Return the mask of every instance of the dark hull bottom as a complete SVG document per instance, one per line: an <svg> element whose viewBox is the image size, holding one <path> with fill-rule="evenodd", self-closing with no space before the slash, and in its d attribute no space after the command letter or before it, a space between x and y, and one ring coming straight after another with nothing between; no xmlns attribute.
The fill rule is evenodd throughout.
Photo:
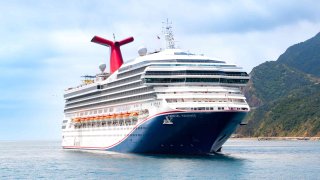
<svg viewBox="0 0 320 180"><path fill-rule="evenodd" d="M205 154L217 152L234 131L241 122L246 114L246 112L189 112L187 113L179 113L159 115L149 120L141 125L126 139L116 146L105 150L121 152L141 153L164 154Z"/></svg>

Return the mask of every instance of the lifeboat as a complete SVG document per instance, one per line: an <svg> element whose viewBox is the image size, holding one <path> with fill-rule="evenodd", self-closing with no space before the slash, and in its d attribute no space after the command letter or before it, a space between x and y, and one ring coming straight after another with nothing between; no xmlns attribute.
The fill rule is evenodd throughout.
<svg viewBox="0 0 320 180"><path fill-rule="evenodd" d="M76 118L75 121L77 123L79 123L81 120L81 118Z"/></svg>
<svg viewBox="0 0 320 180"><path fill-rule="evenodd" d="M115 118L118 120L122 119L123 116L121 112L120 114L117 114Z"/></svg>
<svg viewBox="0 0 320 180"><path fill-rule="evenodd" d="M131 114L130 112L129 118L133 119L131 118L138 118L136 117L140 114L137 112L132 112Z"/></svg>
<svg viewBox="0 0 320 180"><path fill-rule="evenodd" d="M108 115L104 116L105 121L106 120L109 120L111 117L111 115Z"/></svg>
<svg viewBox="0 0 320 180"><path fill-rule="evenodd" d="M110 114L110 119L115 120L116 118L116 114L112 114L111 116Z"/></svg>
<svg viewBox="0 0 320 180"><path fill-rule="evenodd" d="M123 116L124 119L127 119L130 115L130 113L125 113Z"/></svg>
<svg viewBox="0 0 320 180"><path fill-rule="evenodd" d="M139 113L135 111L135 112L130 113L130 116L138 116L139 114Z"/></svg>
<svg viewBox="0 0 320 180"><path fill-rule="evenodd" d="M136 112L131 112L129 116L129 119L134 120L136 120L138 117L139 113L135 111Z"/></svg>

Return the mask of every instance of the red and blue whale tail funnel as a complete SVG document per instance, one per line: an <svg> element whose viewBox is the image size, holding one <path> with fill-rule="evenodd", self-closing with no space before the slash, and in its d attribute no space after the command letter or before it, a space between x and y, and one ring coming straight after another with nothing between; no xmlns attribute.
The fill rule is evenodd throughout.
<svg viewBox="0 0 320 180"><path fill-rule="evenodd" d="M123 60L120 48L120 46L124 45L133 41L134 39L135 38L131 37L124 39L120 41L114 41L114 42L100 37L98 36L94 36L91 41L105 46L109 46L111 48L110 55L110 72L111 74L120 68L123 63Z"/></svg>

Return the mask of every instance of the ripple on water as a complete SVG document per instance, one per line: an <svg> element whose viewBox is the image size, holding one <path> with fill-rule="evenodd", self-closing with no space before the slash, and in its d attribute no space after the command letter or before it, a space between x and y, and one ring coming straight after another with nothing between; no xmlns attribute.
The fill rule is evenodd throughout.
<svg viewBox="0 0 320 180"><path fill-rule="evenodd" d="M63 150L60 146L60 142L48 141L0 142L0 179L10 179L14 178L27 179L41 178L48 179L85 179L117 178L124 179L196 179L200 178L205 179L211 178L220 179L258 179L262 178L289 179L316 179L320 170L320 141L273 141L237 140L232 139L227 142L223 148L223 153L218 155L196 156L162 155L146 155L128 154L98 151Z"/></svg>

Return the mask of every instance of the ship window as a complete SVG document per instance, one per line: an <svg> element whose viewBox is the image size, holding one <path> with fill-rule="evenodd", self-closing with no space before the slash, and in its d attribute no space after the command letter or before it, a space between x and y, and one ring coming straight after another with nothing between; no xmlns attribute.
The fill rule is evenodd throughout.
<svg viewBox="0 0 320 180"><path fill-rule="evenodd" d="M247 77L249 75L245 72L232 72L214 71L206 71L188 70L181 70L177 71L148 71L147 70L146 75L212 75L229 76L243 76ZM185 63L184 65L186 65Z"/></svg>
<svg viewBox="0 0 320 180"><path fill-rule="evenodd" d="M103 89L103 86L101 85L97 85L97 89Z"/></svg>

